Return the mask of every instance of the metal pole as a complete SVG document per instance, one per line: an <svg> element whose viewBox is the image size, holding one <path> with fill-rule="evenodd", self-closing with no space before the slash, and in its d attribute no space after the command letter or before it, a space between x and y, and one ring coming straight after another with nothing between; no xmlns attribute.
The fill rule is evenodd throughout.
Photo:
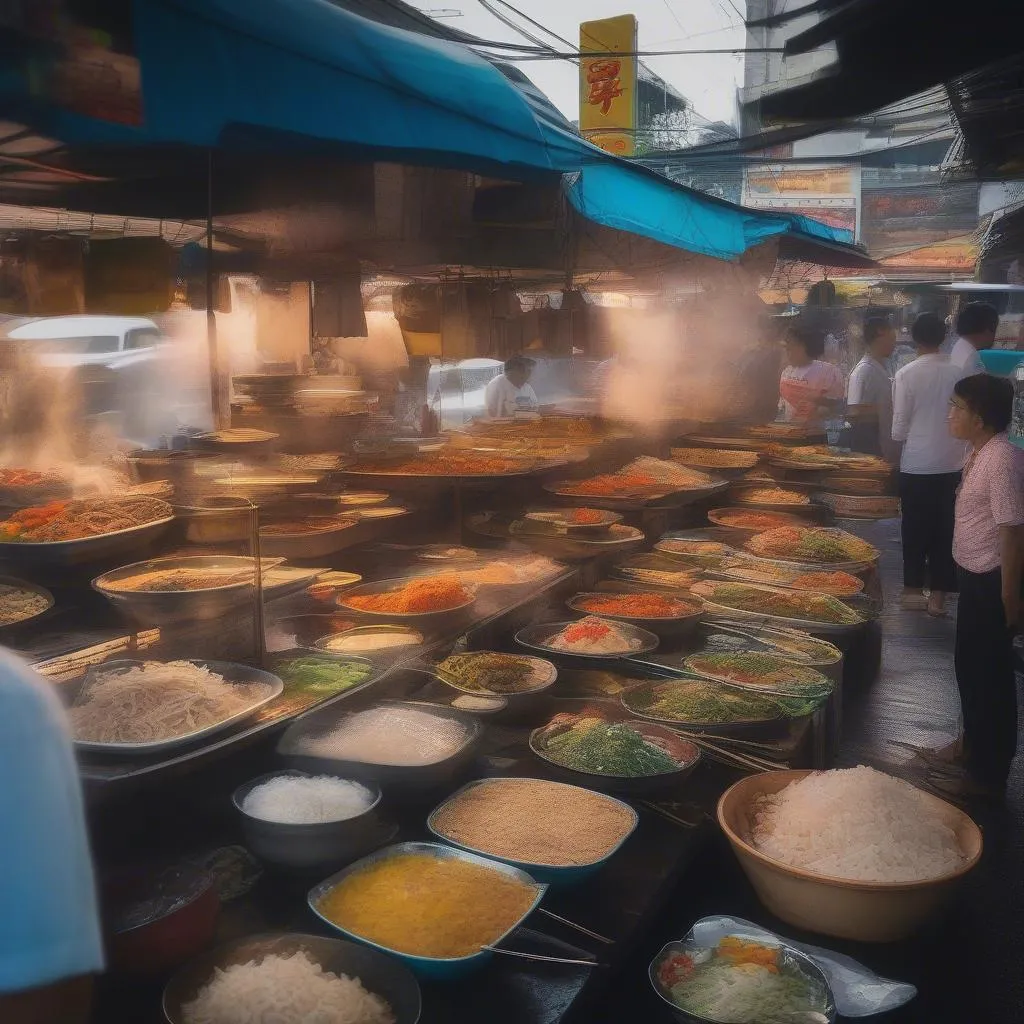
<svg viewBox="0 0 1024 1024"><path fill-rule="evenodd" d="M206 237L206 266L207 334L212 410L214 429L219 429L225 425L222 421L223 413L221 399L215 304L215 286L213 232L213 150L209 149L208 155Z"/></svg>

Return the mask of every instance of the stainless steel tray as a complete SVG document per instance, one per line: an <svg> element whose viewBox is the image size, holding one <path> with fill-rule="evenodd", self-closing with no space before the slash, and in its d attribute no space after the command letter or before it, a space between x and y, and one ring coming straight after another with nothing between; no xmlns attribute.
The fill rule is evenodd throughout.
<svg viewBox="0 0 1024 1024"><path fill-rule="evenodd" d="M76 748L90 753L135 756L159 753L197 742L248 718L283 692L284 684L280 678L270 673L244 665L229 662L183 659L223 676L227 682L241 686L261 683L268 687L266 695L259 698L248 708L212 725L165 740L139 743L116 743L75 740ZM145 662L138 659L122 659L103 663L88 670L79 693L79 700L97 674L140 666Z"/></svg>

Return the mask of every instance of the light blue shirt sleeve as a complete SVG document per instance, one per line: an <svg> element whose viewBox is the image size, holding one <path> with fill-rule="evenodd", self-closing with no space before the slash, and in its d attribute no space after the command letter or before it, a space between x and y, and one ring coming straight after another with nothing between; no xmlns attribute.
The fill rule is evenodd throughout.
<svg viewBox="0 0 1024 1024"><path fill-rule="evenodd" d="M7 651L0 649L0 993L20 991L103 970L103 950L93 871L78 772L63 711L49 684Z"/></svg>

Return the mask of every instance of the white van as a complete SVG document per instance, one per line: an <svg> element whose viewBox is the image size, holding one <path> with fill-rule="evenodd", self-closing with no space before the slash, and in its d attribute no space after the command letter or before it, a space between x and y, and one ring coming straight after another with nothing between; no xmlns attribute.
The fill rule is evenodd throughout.
<svg viewBox="0 0 1024 1024"><path fill-rule="evenodd" d="M28 320L6 330L6 337L13 341L25 342L24 351L37 357L41 364L54 367L105 366L112 369L153 357L157 347L166 340L155 321L146 318L98 315L69 315Z"/></svg>

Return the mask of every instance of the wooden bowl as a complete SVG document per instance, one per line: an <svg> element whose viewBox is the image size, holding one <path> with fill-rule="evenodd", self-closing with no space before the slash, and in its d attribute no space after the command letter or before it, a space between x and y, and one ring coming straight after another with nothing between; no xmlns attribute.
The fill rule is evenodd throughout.
<svg viewBox="0 0 1024 1024"><path fill-rule="evenodd" d="M913 882L859 882L819 875L781 863L756 850L750 842L754 801L759 795L775 793L812 773L806 770L783 770L746 777L727 790L718 801L717 818L741 865L762 903L781 920L807 931L863 942L889 942L906 938L923 927L949 902L962 878L976 865L982 853L982 835L976 824L958 808L925 792L921 795L938 809L955 833L966 860L957 870L936 878Z"/></svg>

